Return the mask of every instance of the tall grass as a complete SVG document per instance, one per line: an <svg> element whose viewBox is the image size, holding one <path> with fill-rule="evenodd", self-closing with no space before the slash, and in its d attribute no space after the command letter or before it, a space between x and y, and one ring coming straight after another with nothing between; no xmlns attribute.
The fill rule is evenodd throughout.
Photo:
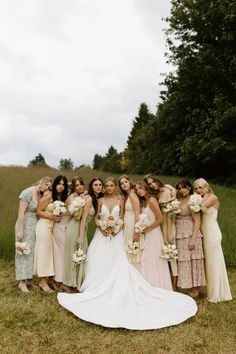
<svg viewBox="0 0 236 354"><path fill-rule="evenodd" d="M109 174L103 172L99 172L87 169L82 169L79 171L74 171L68 170L64 171L60 171L51 168L37 167L28 168L20 167L0 167L0 257L9 259L13 257L14 251L14 227L17 216L18 206L18 196L21 191L31 185L42 177L47 175L54 177L60 174L65 174L69 181L76 175L80 175L84 180L86 184L94 177L98 175L104 180ZM236 217L236 190L231 188L216 185L212 185L215 192L219 197L220 201L219 218L219 223L222 231L223 237L222 243L227 265L232 266L236 266ZM159 176L166 183L174 185L178 182L178 178L174 177ZM134 175L132 177L135 182L143 176ZM94 228L90 227L90 238Z"/></svg>

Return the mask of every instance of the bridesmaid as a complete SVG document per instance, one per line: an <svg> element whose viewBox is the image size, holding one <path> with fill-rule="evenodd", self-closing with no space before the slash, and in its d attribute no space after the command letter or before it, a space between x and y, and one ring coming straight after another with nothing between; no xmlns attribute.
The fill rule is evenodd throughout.
<svg viewBox="0 0 236 354"><path fill-rule="evenodd" d="M165 244L174 244L175 240L176 230L174 222L167 212L165 210L166 204L176 198L176 190L171 186L167 184L163 184L160 179L155 176L151 174L147 174L144 178L144 180L147 184L150 190L150 194L154 194L157 198L163 215L163 221L161 225L161 228L164 239ZM170 266L172 274L172 282L173 290L177 291L177 278L178 274L177 261L174 260L170 262Z"/></svg>
<svg viewBox="0 0 236 354"><path fill-rule="evenodd" d="M53 179L49 177L44 177L37 182L33 186L26 189L21 192L19 197L20 201L19 205L18 216L15 227L16 241L23 241L27 242L30 248L30 254L26 255L20 255L16 253L15 258L15 264L16 280L19 281L19 287L21 291L26 292L30 292L27 286L31 283L33 276L34 251L35 245L35 231L37 220L36 211L38 204L39 200L44 193L48 191L51 187Z"/></svg>
<svg viewBox="0 0 236 354"><path fill-rule="evenodd" d="M180 202L181 214L176 215L176 237L178 252L178 287L184 289L190 289L189 295L194 298L198 298L201 292L201 287L206 285L204 266L204 258L202 244L202 235L200 231L200 222L201 224L200 212L195 212L190 210L189 204L190 195L193 194L193 188L189 180L183 179L176 186L177 192L177 197Z"/></svg>
<svg viewBox="0 0 236 354"><path fill-rule="evenodd" d="M149 282L151 286L161 288L168 290L172 290L172 286L168 263L168 261L162 257L164 242L160 226L163 218L157 201L155 197L150 196L148 192L148 188L147 184L143 181L138 181L135 185L135 190L139 198L142 210L143 213L147 214L151 223L145 230L145 239L144 246L141 263L141 273L145 279Z"/></svg>
<svg viewBox="0 0 236 354"><path fill-rule="evenodd" d="M54 215L53 213L54 207L53 203L54 199L57 195L57 199L60 199L62 192L60 191L64 189L64 183L63 176L57 176L54 181L52 187L52 191L47 195L41 198L36 212L39 218L36 227L36 244L35 249L34 270L34 274L38 275L39 279L39 286L44 292L49 293L53 292L49 285L49 277L53 277L55 274L53 254L53 227L55 222L59 222L62 216Z"/></svg>
<svg viewBox="0 0 236 354"><path fill-rule="evenodd" d="M61 215L61 218L59 222L54 223L53 230L53 247L54 265L55 275L53 280L52 278L49 284L54 290L58 290L63 282L64 268L64 256L65 238L66 228L68 223L70 219L70 215L67 211L66 213ZM59 200L67 204L68 188L68 182L66 176L57 176L54 181L52 191L52 197L53 201Z"/></svg>
<svg viewBox="0 0 236 354"><path fill-rule="evenodd" d="M128 255L129 260L140 272L141 262L142 251L144 244L144 236L139 236L135 231L135 223L137 223L139 214L141 212L139 199L135 192L134 187L130 180L129 176L123 175L119 177L118 183L120 190L125 202L124 223L124 236L123 234L124 242L124 249L127 253L129 243L135 241L139 241L140 245L140 252L136 255Z"/></svg>
<svg viewBox="0 0 236 354"><path fill-rule="evenodd" d="M203 204L202 217L201 230L203 234L203 241L205 257L205 263L207 286L207 293L208 301L216 303L217 302L232 300L232 297L229 285L225 262L221 244L222 235L217 221L217 217L219 205L219 201L217 197L213 192L206 180L202 178L199 178L194 183L195 192L203 197Z"/></svg>
<svg viewBox="0 0 236 354"><path fill-rule="evenodd" d="M97 178L92 179L89 184L88 195L84 195L84 180L80 177L74 177L72 181L71 188L71 193L68 199L67 203L71 204L75 197L82 196L85 200L85 205L82 212L81 220L79 221L72 218L68 224L66 232L66 237L64 265L64 276L62 290L68 292L73 292L77 289L79 290L82 282L84 278L84 266L83 262L79 267L73 265L72 258L73 254L78 247L82 246L83 250L86 252L88 247L87 234L87 228L88 216L94 214L97 209L98 205L98 198L103 195L102 193L104 185L101 179Z"/></svg>
<svg viewBox="0 0 236 354"><path fill-rule="evenodd" d="M67 225L65 238L64 257L64 265L63 284L61 288L64 291L69 292L73 292L77 288L78 282L78 273L77 269L74 265L72 259L73 254L77 248L77 240L79 235L80 221L76 218L73 215ZM72 179L71 186L71 192L67 200L68 208L77 196L83 198L84 190L84 180L80 177L76 176Z"/></svg>

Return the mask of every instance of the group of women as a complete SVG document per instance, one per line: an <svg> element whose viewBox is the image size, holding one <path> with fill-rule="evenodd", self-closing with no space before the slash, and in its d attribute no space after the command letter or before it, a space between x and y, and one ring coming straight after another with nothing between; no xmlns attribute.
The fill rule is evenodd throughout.
<svg viewBox="0 0 236 354"><path fill-rule="evenodd" d="M221 245L221 234L217 221L218 200L204 179L199 179L194 182L195 192L203 197L203 211L193 212L189 206L189 199L194 190L188 180L181 180L174 189L171 185L164 185L156 176L148 174L144 179L133 184L128 176L124 175L118 179L119 193L114 177L108 177L104 183L100 178L93 178L85 192L83 178L73 177L71 184L71 191L68 196L68 183L65 176L58 176L52 181L49 177L45 177L34 186L28 188L21 193L18 219L16 225L16 241L24 240L30 244L31 254L23 256L16 253L16 278L19 282L19 288L25 292L29 291L34 273L38 276L40 288L48 294L58 289L65 292L58 292L58 300L61 305L82 319L109 327L123 327L131 329L141 329L160 328L180 323L197 313L197 306L193 299L201 295L203 286L207 285L207 299L213 302L232 300ZM101 226L100 219L111 216L123 220L123 225L112 238ZM69 207L79 195L84 201L81 218L76 218L68 212ZM164 244L176 244L178 249L178 259L168 259L163 255ZM79 247L87 254L87 262L74 266L72 259L73 254ZM53 202L58 200L65 203L67 211L56 216L53 212ZM134 232L141 214L145 214L149 221L142 232ZM97 227L89 247L87 236L88 224L93 219ZM180 206L178 214L169 213L167 204L177 199ZM188 295L174 291L181 288L189 290ZM134 241L138 246L135 252L129 251L133 249Z"/></svg>

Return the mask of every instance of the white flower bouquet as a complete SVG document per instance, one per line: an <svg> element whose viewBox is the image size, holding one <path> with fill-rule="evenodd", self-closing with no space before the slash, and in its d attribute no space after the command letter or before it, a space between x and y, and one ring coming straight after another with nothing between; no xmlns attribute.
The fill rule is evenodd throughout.
<svg viewBox="0 0 236 354"><path fill-rule="evenodd" d="M78 196L73 201L68 207L69 212L75 219L75 220L79 221L81 217L82 213L82 210L85 204L85 200L82 198Z"/></svg>
<svg viewBox="0 0 236 354"><path fill-rule="evenodd" d="M196 212L200 212L198 211L204 210L203 201L203 199L200 195L196 194L192 194L190 197L188 204L189 207L191 211Z"/></svg>
<svg viewBox="0 0 236 354"><path fill-rule="evenodd" d="M20 255L26 255L30 254L30 247L26 241L17 241L15 244L16 249L16 253Z"/></svg>
<svg viewBox="0 0 236 354"><path fill-rule="evenodd" d="M111 236L112 237L116 235L121 229L123 225L123 221L120 218L113 215L109 215L105 216L98 221L98 225L100 226L101 230L106 232L107 236Z"/></svg>
<svg viewBox="0 0 236 354"><path fill-rule="evenodd" d="M65 203L61 201L57 200L56 199L53 203L53 214L59 216L61 214L66 212L66 210Z"/></svg>
<svg viewBox="0 0 236 354"><path fill-rule="evenodd" d="M144 213L141 213L138 217L138 221L135 225L135 233L141 234L144 233L145 228L149 226L150 225L150 221L148 215Z"/></svg>
<svg viewBox="0 0 236 354"><path fill-rule="evenodd" d="M171 261L172 260L177 260L178 258L178 250L175 244L166 244L168 245L164 245L162 251L163 251L163 255L161 257Z"/></svg>
<svg viewBox="0 0 236 354"><path fill-rule="evenodd" d="M138 254L140 249L140 245L139 242L135 241L129 241L128 243L128 247L127 251L128 255L136 255Z"/></svg>
<svg viewBox="0 0 236 354"><path fill-rule="evenodd" d="M80 264L83 263L87 262L87 257L82 248L79 248L79 249L75 251L72 257L73 262L75 266Z"/></svg>
<svg viewBox="0 0 236 354"><path fill-rule="evenodd" d="M173 199L175 200L168 202L163 210L164 212L169 214L173 219L175 219L176 215L180 214L182 211L180 207L180 201L177 200L177 199Z"/></svg>

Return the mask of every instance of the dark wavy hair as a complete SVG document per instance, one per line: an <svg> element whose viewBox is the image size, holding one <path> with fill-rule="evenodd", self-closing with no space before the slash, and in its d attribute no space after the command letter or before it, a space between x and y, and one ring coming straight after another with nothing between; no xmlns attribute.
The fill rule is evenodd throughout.
<svg viewBox="0 0 236 354"><path fill-rule="evenodd" d="M103 191L102 193L101 191L98 196L96 196L93 190L93 183L98 180L99 181L101 182L103 187L105 187L104 184L104 183L101 178L97 177L95 177L89 182L88 193L90 195L92 199L92 203L95 210L95 213L97 213L98 205L98 199L102 198L104 195Z"/></svg>
<svg viewBox="0 0 236 354"><path fill-rule="evenodd" d="M180 188L181 187L189 189L189 193L190 195L193 194L193 187L191 183L188 179L184 179L180 180L176 185L177 195L178 199L180 196L178 191Z"/></svg>
<svg viewBox="0 0 236 354"><path fill-rule="evenodd" d="M85 184L83 178L78 176L74 176L76 177L73 177L71 182L70 189L71 189L70 194L74 193L76 189L76 182L78 181L81 183L79 184L84 186Z"/></svg>
<svg viewBox="0 0 236 354"><path fill-rule="evenodd" d="M56 189L56 187L60 182L62 179L64 183L64 189L62 193L61 198L60 200L64 203L67 198L68 194L68 181L66 177L62 175L60 175L56 177L55 178L52 185L52 197L53 201L58 200L58 193Z"/></svg>
<svg viewBox="0 0 236 354"><path fill-rule="evenodd" d="M145 190L149 198L150 196L147 183L144 181L140 180L135 183L135 188L137 184L139 186L141 186L144 190L145 188ZM141 207L146 207L146 201L145 197L141 197L136 193L139 199Z"/></svg>

